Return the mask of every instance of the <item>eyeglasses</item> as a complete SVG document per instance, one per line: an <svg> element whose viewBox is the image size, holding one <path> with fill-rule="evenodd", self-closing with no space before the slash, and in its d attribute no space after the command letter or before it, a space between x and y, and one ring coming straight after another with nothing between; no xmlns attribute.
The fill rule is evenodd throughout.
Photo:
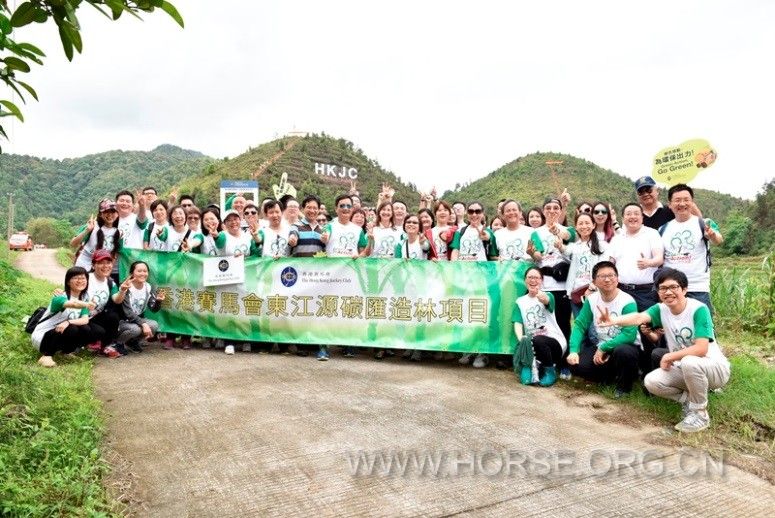
<svg viewBox="0 0 775 518"><path fill-rule="evenodd" d="M481 214L483 213L483 209L468 209L467 213L472 215L475 214Z"/></svg>
<svg viewBox="0 0 775 518"><path fill-rule="evenodd" d="M319 223L327 223L327 219L323 218L322 218L315 220Z"/></svg>
<svg viewBox="0 0 775 518"><path fill-rule="evenodd" d="M419 222L414 220L408 220L404 223L407 225L419 225Z"/></svg>
<svg viewBox="0 0 775 518"><path fill-rule="evenodd" d="M337 208L344 209L350 209L354 206L351 204L341 204L337 206L339 207Z"/></svg>
<svg viewBox="0 0 775 518"><path fill-rule="evenodd" d="M659 293L676 292L681 290L681 286L677 284L673 285L665 286L659 286L657 290Z"/></svg>
<svg viewBox="0 0 775 518"><path fill-rule="evenodd" d="M599 215L604 215L608 214L608 210L604 209L595 209L594 212L594 214Z"/></svg>
<svg viewBox="0 0 775 518"><path fill-rule="evenodd" d="M200 218L199 216L188 216L187 220L198 220L196 221L200 220Z"/></svg>
<svg viewBox="0 0 775 518"><path fill-rule="evenodd" d="M249 210L245 210L243 213L246 215L257 215L258 213L257 211L253 210L247 211Z"/></svg>
<svg viewBox="0 0 775 518"><path fill-rule="evenodd" d="M617 277L617 274L600 274L596 276L596 279L607 280L613 279Z"/></svg>

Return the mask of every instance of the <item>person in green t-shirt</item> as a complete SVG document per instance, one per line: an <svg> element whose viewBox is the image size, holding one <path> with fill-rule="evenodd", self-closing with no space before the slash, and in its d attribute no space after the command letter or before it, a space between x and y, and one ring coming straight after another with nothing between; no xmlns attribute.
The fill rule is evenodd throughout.
<svg viewBox="0 0 775 518"><path fill-rule="evenodd" d="M708 427L710 420L707 410L708 390L724 387L730 376L730 364L716 342L710 312L707 306L698 300L687 297L688 278L683 272L670 268L663 268L654 280L661 301L644 312L618 316L611 315L607 309L602 310L598 326L627 326L649 324L654 328L663 328L669 352L662 356L659 367L648 374L644 380L645 387L651 394L681 402L684 418L674 427L679 431L687 433L701 431Z"/></svg>

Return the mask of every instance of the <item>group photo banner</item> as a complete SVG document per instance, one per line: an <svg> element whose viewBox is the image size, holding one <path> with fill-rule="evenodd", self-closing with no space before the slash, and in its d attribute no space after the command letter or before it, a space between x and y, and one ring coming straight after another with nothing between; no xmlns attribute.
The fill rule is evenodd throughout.
<svg viewBox="0 0 775 518"><path fill-rule="evenodd" d="M274 258L246 257L234 262L239 269L245 264L242 283L214 285L213 263L227 274L233 259L185 253L122 249L120 263L121 279L126 277L131 263L140 260L149 264L148 282L166 295L159 312L146 311L146 317L159 321L160 331L228 340L306 344L317 344L500 354L511 354L516 346L511 317L516 298L526 292L523 277L527 265L523 262L428 261L361 258Z"/></svg>

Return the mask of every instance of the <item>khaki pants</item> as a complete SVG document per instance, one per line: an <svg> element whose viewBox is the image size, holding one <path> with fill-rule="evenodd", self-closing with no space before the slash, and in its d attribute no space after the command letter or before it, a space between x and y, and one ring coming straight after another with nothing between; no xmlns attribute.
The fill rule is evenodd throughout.
<svg viewBox="0 0 775 518"><path fill-rule="evenodd" d="M644 383L648 391L655 395L683 403L688 400L691 410L703 410L707 407L708 395L708 390L722 387L728 382L730 375L730 365L725 360L694 356L686 356L679 361L679 366L673 365L668 371L658 368L648 374L644 379Z"/></svg>

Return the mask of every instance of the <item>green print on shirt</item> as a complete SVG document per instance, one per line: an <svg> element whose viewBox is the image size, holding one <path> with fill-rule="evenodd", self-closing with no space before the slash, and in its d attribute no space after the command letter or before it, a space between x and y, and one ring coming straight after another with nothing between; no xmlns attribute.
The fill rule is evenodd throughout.
<svg viewBox="0 0 775 518"><path fill-rule="evenodd" d="M684 327L679 330L675 329L672 329L673 334L676 342L681 348L685 348L690 346L694 344L692 328Z"/></svg>
<svg viewBox="0 0 775 518"><path fill-rule="evenodd" d="M620 333L621 329L619 326L613 325L606 328L605 329L604 333L609 339L613 339L615 337ZM609 314L611 318L619 316L618 312L610 311Z"/></svg>
<svg viewBox="0 0 775 518"><path fill-rule="evenodd" d="M395 236L390 236L381 240L379 245L375 249L375 254L379 256L392 256L393 252L395 248Z"/></svg>
<svg viewBox="0 0 775 518"><path fill-rule="evenodd" d="M141 314L144 308L145 302L144 300L140 300L132 299L131 302L131 306L133 310L137 315Z"/></svg>
<svg viewBox="0 0 775 518"><path fill-rule="evenodd" d="M281 252L285 252L287 245L287 241L284 237L277 236L277 238L271 243L270 247L271 255L276 256L281 255Z"/></svg>
<svg viewBox="0 0 775 518"><path fill-rule="evenodd" d="M510 259L519 259L523 257L525 253L522 244L522 239L518 238L505 247L505 258Z"/></svg>
<svg viewBox="0 0 775 518"><path fill-rule="evenodd" d="M235 256L237 252L241 253L243 255L248 255L250 245L243 243L241 243L235 247Z"/></svg>
<svg viewBox="0 0 775 518"><path fill-rule="evenodd" d="M93 294L91 300L95 305L98 309L104 307L107 302L108 298L108 292L102 290Z"/></svg>
<svg viewBox="0 0 775 518"><path fill-rule="evenodd" d="M541 328L545 326L547 319L546 315L544 311L541 307L536 305L528 310L525 316L525 320L528 326L529 330L536 330Z"/></svg>
<svg viewBox="0 0 775 518"><path fill-rule="evenodd" d="M469 238L465 238L461 239L460 248L460 254L467 256L474 256L478 255L480 250L481 250L482 244L481 240L477 237L473 239Z"/></svg>
<svg viewBox="0 0 775 518"><path fill-rule="evenodd" d="M669 253L672 255L688 255L694 248L694 244L693 235L691 231L687 229L676 233L670 240L670 248Z"/></svg>

